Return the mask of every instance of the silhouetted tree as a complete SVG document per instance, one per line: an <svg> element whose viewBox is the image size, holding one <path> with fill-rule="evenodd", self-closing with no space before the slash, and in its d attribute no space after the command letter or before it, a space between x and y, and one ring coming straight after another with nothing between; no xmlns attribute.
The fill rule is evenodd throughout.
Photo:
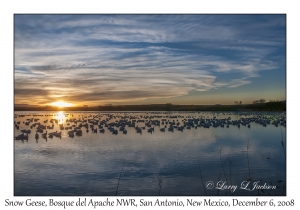
<svg viewBox="0 0 300 210"><path fill-rule="evenodd" d="M265 103L265 99L261 99L260 98L259 103Z"/></svg>
<svg viewBox="0 0 300 210"><path fill-rule="evenodd" d="M251 103L255 104L260 103L265 103L266 100L264 99L259 99L261 100L256 100Z"/></svg>

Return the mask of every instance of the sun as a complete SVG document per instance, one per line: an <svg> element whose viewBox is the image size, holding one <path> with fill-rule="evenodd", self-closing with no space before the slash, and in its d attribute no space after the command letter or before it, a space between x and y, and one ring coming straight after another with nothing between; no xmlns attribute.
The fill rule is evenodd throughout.
<svg viewBox="0 0 300 210"><path fill-rule="evenodd" d="M73 104L61 101L57 101L59 102L52 102L51 105L59 107L69 107L73 106Z"/></svg>

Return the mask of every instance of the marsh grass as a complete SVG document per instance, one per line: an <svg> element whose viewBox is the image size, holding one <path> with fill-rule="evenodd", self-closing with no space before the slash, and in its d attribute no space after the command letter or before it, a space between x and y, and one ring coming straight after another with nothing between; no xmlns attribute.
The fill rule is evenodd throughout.
<svg viewBox="0 0 300 210"><path fill-rule="evenodd" d="M225 177L226 183L228 183L227 177L226 174L224 167L224 166L228 159L228 156L223 163L222 158L222 148L221 146L220 153L220 161L222 170ZM221 173L221 169L220 171L219 180L220 180ZM227 189L226 191L226 196L227 194Z"/></svg>
<svg viewBox="0 0 300 210"><path fill-rule="evenodd" d="M220 180L221 174L222 172L220 168L219 178L218 176L218 183ZM217 194L219 197L219 189L218 187Z"/></svg>
<svg viewBox="0 0 300 210"><path fill-rule="evenodd" d="M119 176L116 192L116 196L118 193L118 189L120 180L122 173L124 165L124 162Z"/></svg>
<svg viewBox="0 0 300 210"><path fill-rule="evenodd" d="M159 191L159 195L160 195L162 183L162 179L158 173L157 175L158 183L160 188Z"/></svg>
<svg viewBox="0 0 300 210"><path fill-rule="evenodd" d="M277 188L281 188L282 193L284 196L284 184L283 186L282 181L283 180L279 179L278 172L277 173L277 183L282 183L281 184L281 186L277 186L276 184ZM278 184L278 185L279 185L280 184Z"/></svg>
<svg viewBox="0 0 300 210"><path fill-rule="evenodd" d="M202 183L205 193L205 195L207 195L206 188L204 184L203 177L202 179L202 174L199 161L198 159L198 165L200 173L200 177L202 181Z"/></svg>
<svg viewBox="0 0 300 210"><path fill-rule="evenodd" d="M248 176L247 180L249 181L253 181L252 180L250 172L250 168L249 157L248 152L251 146L250 142L248 140L247 147L247 153L248 167Z"/></svg>
<svg viewBox="0 0 300 210"><path fill-rule="evenodd" d="M285 145L283 141L283 136L281 126L280 124L281 136L282 138L281 143L283 150L285 159L286 161L286 152Z"/></svg>
<svg viewBox="0 0 300 210"><path fill-rule="evenodd" d="M232 187L232 181L231 177L232 171L232 162L233 162L230 158L228 161L230 165L230 184ZM232 192L231 194L233 194Z"/></svg>

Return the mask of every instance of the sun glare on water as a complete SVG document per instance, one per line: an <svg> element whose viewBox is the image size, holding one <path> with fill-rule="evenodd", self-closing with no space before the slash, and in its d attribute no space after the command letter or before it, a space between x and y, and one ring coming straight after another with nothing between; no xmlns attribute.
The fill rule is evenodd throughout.
<svg viewBox="0 0 300 210"><path fill-rule="evenodd" d="M56 115L55 113L55 118L59 121L58 124L63 124L65 118L66 118L63 111L59 111Z"/></svg>
<svg viewBox="0 0 300 210"><path fill-rule="evenodd" d="M73 106L73 104L61 101L57 101L59 102L52 102L51 105L59 107L69 107Z"/></svg>

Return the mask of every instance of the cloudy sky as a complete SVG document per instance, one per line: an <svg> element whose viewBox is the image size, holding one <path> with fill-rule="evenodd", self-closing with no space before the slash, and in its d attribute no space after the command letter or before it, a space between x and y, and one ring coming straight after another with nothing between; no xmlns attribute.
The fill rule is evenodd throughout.
<svg viewBox="0 0 300 210"><path fill-rule="evenodd" d="M47 105L57 101L64 101L78 106L85 105L93 106L107 104L143 104L162 103L185 104L233 104L236 100L241 101L245 104L261 98L268 100L286 100L286 15L280 15L14 15L14 84L15 104Z"/></svg>

